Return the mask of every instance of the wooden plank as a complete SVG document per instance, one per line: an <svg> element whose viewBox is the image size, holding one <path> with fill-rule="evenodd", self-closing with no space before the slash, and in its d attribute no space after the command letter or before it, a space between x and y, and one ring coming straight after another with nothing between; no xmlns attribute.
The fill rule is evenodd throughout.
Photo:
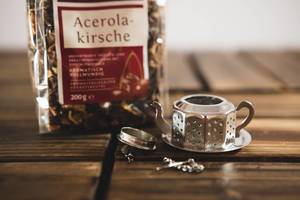
<svg viewBox="0 0 300 200"><path fill-rule="evenodd" d="M275 132L279 132L277 131L284 132L288 132L300 133L300 119L296 119L292 118L291 119L287 118L255 118L247 127L247 129L252 130L259 131L264 132L262 131Z"/></svg>
<svg viewBox="0 0 300 200"><path fill-rule="evenodd" d="M178 159L183 159L189 157L197 158L197 159L209 161L257 161L300 162L300 133L299 125L294 125L293 129L287 126L291 124L289 121L287 125L285 125L280 120L264 122L266 127L263 129L263 121L258 121L254 120L248 128L248 129L251 134L253 139L250 145L238 151L226 153L214 154L202 154L182 151L169 146L165 144L159 139L157 150L153 153L135 152L135 157L137 161L152 160L158 161L165 157L170 157ZM124 161L124 157L120 150L121 144L116 152L116 159ZM160 138L161 131L155 129L146 130L159 138ZM279 127L279 124L283 124L282 127L288 129L275 129ZM291 122L299 124L300 120ZM255 127L259 124L258 128Z"/></svg>
<svg viewBox="0 0 300 200"><path fill-rule="evenodd" d="M232 102L237 106L242 100L248 100L252 102L254 106L256 111L255 116L257 118L265 118L263 117L272 118L300 118L300 93L275 93L267 94L245 93L241 94L237 93L214 93L212 94L222 96ZM185 95L192 94L190 93L179 93L170 95L170 103L181 98ZM246 114L242 111L240 116L244 116Z"/></svg>
<svg viewBox="0 0 300 200"><path fill-rule="evenodd" d="M261 52L251 52L253 53L249 53L249 58L250 57L258 62L262 64L262 66L269 70L272 73L285 84L285 87L289 89L299 89L300 87L300 81L299 77L300 71L300 62L293 59L285 53L281 53L279 52L275 53Z"/></svg>
<svg viewBox="0 0 300 200"><path fill-rule="evenodd" d="M25 103L26 107L30 103L30 108L34 108L33 90L30 79L30 76L27 58L24 54L10 55L6 55L0 54L0 67L1 71L0 76L0 101L3 108L10 105L22 107Z"/></svg>
<svg viewBox="0 0 300 200"><path fill-rule="evenodd" d="M0 119L5 118L10 119L9 115L13 114L18 115L24 115L34 117L36 112L35 108L35 105L36 101L33 95L33 90L29 83L29 82L21 84L5 85L0 85L0 110L1 114L0 115Z"/></svg>
<svg viewBox="0 0 300 200"><path fill-rule="evenodd" d="M1 106L0 125L0 161L54 161L65 160L63 161L72 160L102 160L110 140L110 134L93 134L82 133L81 135L67 134L62 134L38 135L38 128L37 121L33 107L24 108L9 106Z"/></svg>
<svg viewBox="0 0 300 200"><path fill-rule="evenodd" d="M45 136L26 136L10 137L9 132L2 132L0 138L0 162L7 161L76 161L99 161L103 160L105 153L109 143L110 137L109 135L83 135ZM20 135L22 134L22 130L19 128Z"/></svg>
<svg viewBox="0 0 300 200"><path fill-rule="evenodd" d="M196 76L196 75L192 70L191 64L188 59L188 55L183 53L174 52L170 52L168 58L169 56L168 63L168 81L170 88L171 92L174 91L186 91L199 92L199 91L203 90L203 86Z"/></svg>
<svg viewBox="0 0 300 200"><path fill-rule="evenodd" d="M76 162L47 162L31 163L25 162L23 163L0 163L0 189L1 187L0 193L1 199L10 200L18 200L22 199L27 200L38 200L42 199L49 200L54 200L58 199L71 200L93 199L94 192L97 182L97 180L100 175L101 169L101 163L96 162L84 162L80 163Z"/></svg>
<svg viewBox="0 0 300 200"><path fill-rule="evenodd" d="M300 188L300 164L286 163L241 163L203 162L206 168L204 172L200 174L187 174L173 170L166 170L156 173L155 168L161 165L161 162L137 162L130 164L123 162L116 162L115 165L108 199L112 200L123 199L123 200L132 199L157 200L155 199L176 200L191 200L195 199L199 200L233 199L266 199L279 200L283 199L292 200L298 200L300 195L299 186Z"/></svg>
<svg viewBox="0 0 300 200"><path fill-rule="evenodd" d="M26 54L21 53L19 54L1 54L0 52L0 67L1 71L0 76L0 85L7 84L11 85L21 83L25 83L23 82L29 83L30 81L29 65L28 64L29 62Z"/></svg>
<svg viewBox="0 0 300 200"><path fill-rule="evenodd" d="M226 95L224 94L223 96L234 103L236 106L243 100L248 100L254 104L256 111L256 117L260 117L261 118L266 117L275 118L273 117L282 118L290 118L292 117L299 118L300 114L300 97L299 93L282 93L278 94L246 94Z"/></svg>
<svg viewBox="0 0 300 200"><path fill-rule="evenodd" d="M33 96L33 92L29 78L29 69L27 66L27 58L23 55L0 55L0 61L1 71L0 79L2 84L0 84L0 161L33 161L88 160L102 160L110 140L110 134L98 135L87 135L83 133L82 135L54 135L42 136L38 135L38 122L36 118L35 103Z"/></svg>
<svg viewBox="0 0 300 200"><path fill-rule="evenodd" d="M30 118L32 119L36 117L35 110L35 100L33 96L33 89L30 80L30 76L28 64L28 60L26 54L0 54L0 67L1 71L0 76L0 121L0 125L6 122L1 122L1 120L9 119L13 119L17 117Z"/></svg>
<svg viewBox="0 0 300 200"><path fill-rule="evenodd" d="M250 62L241 55L232 53L203 53L201 54L195 54L195 59L199 67L207 81L210 88L213 92L218 92L239 91L243 92L248 91L277 91L282 88L282 84L274 78L269 74L264 71L260 70L260 66L256 64Z"/></svg>
<svg viewBox="0 0 300 200"><path fill-rule="evenodd" d="M285 55L289 57L295 61L293 62L298 62L299 65L300 63L300 51L287 51L289 52L284 52Z"/></svg>

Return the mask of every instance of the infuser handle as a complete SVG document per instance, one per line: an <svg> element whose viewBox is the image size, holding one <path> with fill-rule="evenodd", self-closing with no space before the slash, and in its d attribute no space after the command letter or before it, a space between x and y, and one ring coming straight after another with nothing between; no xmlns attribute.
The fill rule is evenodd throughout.
<svg viewBox="0 0 300 200"><path fill-rule="evenodd" d="M236 110L237 112L244 108L246 108L250 111L249 112L246 118L242 121L240 125L237 126L236 131L236 137L240 137L239 136L241 129L245 128L251 121L253 119L255 112L254 108L251 102L247 101L242 101L238 106Z"/></svg>

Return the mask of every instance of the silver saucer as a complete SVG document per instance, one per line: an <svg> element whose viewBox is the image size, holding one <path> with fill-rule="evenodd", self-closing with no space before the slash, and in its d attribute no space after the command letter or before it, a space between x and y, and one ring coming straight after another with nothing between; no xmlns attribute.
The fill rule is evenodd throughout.
<svg viewBox="0 0 300 200"><path fill-rule="evenodd" d="M223 148L205 149L192 149L188 147L184 146L180 146L176 144L172 143L171 138L171 134L162 134L162 140L167 144L171 146L182 150L194 152L203 153L220 153L234 151L241 149L244 147L248 146L251 142L252 140L251 134L246 130L245 129L241 129L239 137L235 139L234 143L226 148L227 149Z"/></svg>

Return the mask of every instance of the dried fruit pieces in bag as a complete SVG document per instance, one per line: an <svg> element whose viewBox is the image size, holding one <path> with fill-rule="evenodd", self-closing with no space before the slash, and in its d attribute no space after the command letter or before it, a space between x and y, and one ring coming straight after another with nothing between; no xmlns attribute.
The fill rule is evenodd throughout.
<svg viewBox="0 0 300 200"><path fill-rule="evenodd" d="M167 93L165 79L165 58L164 1L150 0L144 0L147 5L147 16L148 22L146 27L148 32L147 37L146 51L143 55L146 59L148 74L148 80L143 75L144 71L136 67L139 60L135 60L136 56L128 56L121 72L117 71L116 74L120 74L118 81L113 89L99 101L92 101L93 95L73 95L72 98L80 100L79 103L74 103L70 104L61 102L60 97L61 93L59 88L62 81L60 75L62 69L59 67L66 67L61 62L61 48L57 45L58 42L55 10L57 8L55 3L65 0L27 0L27 9L29 36L29 55L33 82L36 99L40 133L46 133L60 131L70 131L74 132L89 131L104 131L117 126L129 126L138 127L153 124L152 109L148 107L148 103L154 100L163 102L167 101ZM81 59L80 62L68 64L75 66L70 72L76 82L70 82L72 87L87 87L80 84L89 79L79 80L81 75L101 76L101 68L96 71L79 71L86 65L91 64ZM107 51L101 54L107 59L109 54L118 55L125 52L126 47ZM94 3L108 3L112 1L88 0L78 2L92 2L88 7L93 7ZM88 85L89 88L99 88L98 82L88 82L94 85ZM114 5L120 3L124 8L124 3L129 1L114 1ZM109 81L99 80L99 84L103 84L110 85ZM73 59L74 60L79 59L72 51ZM99 57L100 66L104 57ZM137 34L139 30L134 30L133 35ZM113 59L119 59L115 56L109 56ZM63 33L70 31L72 31L67 29ZM99 52L104 51L99 48Z"/></svg>

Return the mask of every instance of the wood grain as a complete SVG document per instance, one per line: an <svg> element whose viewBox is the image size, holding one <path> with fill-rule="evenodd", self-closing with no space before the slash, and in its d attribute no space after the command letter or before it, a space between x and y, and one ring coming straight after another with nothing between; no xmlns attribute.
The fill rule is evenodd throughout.
<svg viewBox="0 0 300 200"><path fill-rule="evenodd" d="M120 153L120 144L115 154L116 160L108 199L242 199L299 199L300 165L300 96L297 92L283 92L280 88L298 88L296 76L300 59L298 52L270 53L262 57L265 63L248 53L238 54L202 54L209 56L200 58L201 66L213 66L202 71L206 77L215 94L223 96L236 104L246 99L254 103L256 110L256 117L248 127L253 137L253 142L247 147L239 151L223 154L200 154L190 153L178 150L159 142L157 151L153 153L135 152L136 160L133 164L128 165ZM110 134L50 135L41 136L37 134L37 123L35 111L35 102L30 82L26 55L16 55L0 54L0 176L0 196L4 199L12 200L19 199L91 199L101 170L102 162L110 140ZM201 92L202 87L195 73L186 69L192 69L185 54L172 55L170 70L172 95L171 101L188 94ZM153 171L165 155L180 160L192 157L205 164L206 169L204 173L197 175L183 174L172 170L159 173ZM161 133L156 129L147 130L157 136ZM247 113L241 112L239 117L243 117ZM283 72L282 66L286 67L287 72ZM272 69L268 67L271 62ZM106 169L111 166L105 165Z"/></svg>
<svg viewBox="0 0 300 200"><path fill-rule="evenodd" d="M92 200L93 198L94 190L97 183L97 179L100 175L101 169L101 163L96 162L44 162L32 163L28 162L20 163L12 163L0 163L0 193L1 199L10 200L53 200L57 199L72 200Z"/></svg>
<svg viewBox="0 0 300 200"><path fill-rule="evenodd" d="M26 54L21 53L19 54L1 54L0 52L0 65L1 69L0 78L0 86L7 85L12 85L22 83L29 83L30 79L29 72L28 60Z"/></svg>
<svg viewBox="0 0 300 200"><path fill-rule="evenodd" d="M203 90L203 86L201 83L198 79L195 73L193 73L192 69L191 64L188 59L188 54L186 54L175 52L171 52L169 53L168 66L168 81L171 92L174 91L196 92Z"/></svg>
<svg viewBox="0 0 300 200"><path fill-rule="evenodd" d="M251 131L254 130L254 131L258 131L265 132L263 131L274 132L288 132L292 133L293 132L297 134L300 132L300 119L296 118L255 118L247 127L247 129Z"/></svg>
<svg viewBox="0 0 300 200"><path fill-rule="evenodd" d="M229 69L234 70L233 75L241 75L243 80L230 77L229 71L218 71L207 67L207 72L221 79L215 82L213 93L222 96L231 101L236 105L243 100L248 100L254 103L256 111L256 117L247 128L253 136L253 142L247 147L235 152L219 154L201 154L185 152L168 146L160 141L157 150L153 153L134 151L136 161L132 164L127 164L123 156L120 152L121 145L117 148L115 167L112 176L112 183L109 192L110 199L208 199L298 199L300 195L298 190L300 181L300 97L298 93L280 91L285 84L257 62L250 62L247 57L244 64L244 55L241 57L222 55L223 59L207 58L209 64L213 63L217 66L230 65ZM199 175L190 175L170 170L158 173L153 170L160 165L164 157L170 157L176 160L185 160L192 157L205 164L206 168L205 172ZM171 94L171 102L191 93L176 92ZM160 131L152 129L147 131L159 137ZM242 111L238 117L244 117L246 113ZM212 82L206 75L210 87ZM258 76L258 82L254 82ZM265 93L267 90L273 93ZM241 66L241 71L237 68ZM225 58L229 60L222 61Z"/></svg>
<svg viewBox="0 0 300 200"><path fill-rule="evenodd" d="M110 134L99 135L101 134L87 135L85 132L80 135L54 135L42 136L38 135L38 122L36 118L35 103L29 75L29 68L27 64L27 57L23 55L0 55L0 65L1 69L0 78L1 81L0 88L0 162L9 161L55 161L90 160L94 161L102 160L110 140Z"/></svg>
<svg viewBox="0 0 300 200"><path fill-rule="evenodd" d="M299 189L300 185L300 164L286 163L272 163L234 162L203 162L206 168L204 172L200 174L186 174L172 170L165 170L157 173L154 169L162 164L159 162L136 162L130 165L124 162L116 162L112 179L111 188L109 192L109 200L123 200L136 199L155 200L159 199L174 200L188 200L193 199L202 200L229 199L269 199L275 200L280 199L295 200L299 199L300 193Z"/></svg>
<svg viewBox="0 0 300 200"><path fill-rule="evenodd" d="M260 65L251 63L238 54L230 53L202 53L198 54L195 54L195 59L199 67L207 81L211 90L214 92L235 91L245 92L246 91L277 91L282 88L282 84L271 76L271 75L260 70Z"/></svg>
<svg viewBox="0 0 300 200"><path fill-rule="evenodd" d="M299 89L300 87L300 81L299 77L300 71L300 61L296 59L291 58L286 52L271 53L265 52L253 52L248 54L248 55L259 63L285 84L285 88L290 89Z"/></svg>
<svg viewBox="0 0 300 200"><path fill-rule="evenodd" d="M110 140L110 135L74 135L62 136L58 135L52 136L38 136L37 133L31 133L37 136L33 136L28 135L24 136L16 136L14 137L9 135L9 132L3 132L3 130L0 134L0 162L8 161L12 162L13 161L98 161L102 161L104 156ZM22 130L17 130L21 133Z"/></svg>
<svg viewBox="0 0 300 200"><path fill-rule="evenodd" d="M16 118L16 116L20 116L33 118L35 115L35 100L33 96L33 91L30 80L28 63L26 55L22 54L12 55L0 54L0 92L0 119L7 119Z"/></svg>

